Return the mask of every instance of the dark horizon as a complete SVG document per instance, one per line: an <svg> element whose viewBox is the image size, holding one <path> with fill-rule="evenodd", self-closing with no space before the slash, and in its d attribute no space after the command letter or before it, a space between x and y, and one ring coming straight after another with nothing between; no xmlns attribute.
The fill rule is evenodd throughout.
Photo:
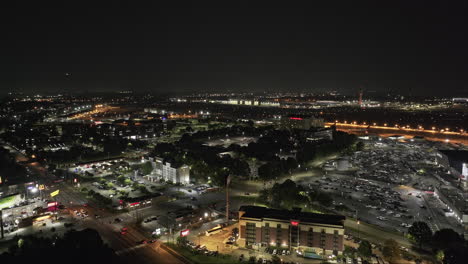
<svg viewBox="0 0 468 264"><path fill-rule="evenodd" d="M7 10L6 24L7 54L3 60L0 81L1 92L84 92L129 90L159 93L173 92L184 93L189 92L232 91L236 92L291 91L320 92L334 90L347 94L355 94L362 85L365 90L383 94L467 96L468 79L466 62L468 58L467 18L468 4L452 2L433 4L420 1L382 6L352 2L325 6L314 5L287 7L271 3L261 4L215 6L199 3L183 6L121 6L116 4L91 7L69 3L58 6L14 6Z"/></svg>

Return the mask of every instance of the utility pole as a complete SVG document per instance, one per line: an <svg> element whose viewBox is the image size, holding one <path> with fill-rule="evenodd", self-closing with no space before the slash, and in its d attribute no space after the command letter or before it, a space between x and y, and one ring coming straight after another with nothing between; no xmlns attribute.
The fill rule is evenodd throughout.
<svg viewBox="0 0 468 264"><path fill-rule="evenodd" d="M362 107L362 101L363 91L363 87L361 86L359 90L359 96L358 101L359 107Z"/></svg>
<svg viewBox="0 0 468 264"><path fill-rule="evenodd" d="M230 174L228 174L226 178L226 223L228 226L229 222L229 189L230 179L231 181L230 177Z"/></svg>
<svg viewBox="0 0 468 264"><path fill-rule="evenodd" d="M359 241L360 239L360 232L359 228L360 222L358 216L358 211L356 208L356 222L357 220L356 224L357 222L358 236Z"/></svg>

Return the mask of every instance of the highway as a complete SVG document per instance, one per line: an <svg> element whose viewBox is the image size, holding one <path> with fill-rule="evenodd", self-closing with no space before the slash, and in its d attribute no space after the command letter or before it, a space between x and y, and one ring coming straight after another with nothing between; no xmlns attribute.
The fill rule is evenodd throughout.
<svg viewBox="0 0 468 264"><path fill-rule="evenodd" d="M466 131L462 130L458 132L454 131L438 130L418 128L412 128L389 126L382 126L365 124L341 123L326 123L325 125L329 127L336 124L337 130L359 135L373 134L378 135L383 137L387 137L393 135L401 135L407 138L412 138L415 136L422 136L427 139L433 141L441 141L445 142L448 140L452 143L459 143L463 144L468 145L468 134Z"/></svg>

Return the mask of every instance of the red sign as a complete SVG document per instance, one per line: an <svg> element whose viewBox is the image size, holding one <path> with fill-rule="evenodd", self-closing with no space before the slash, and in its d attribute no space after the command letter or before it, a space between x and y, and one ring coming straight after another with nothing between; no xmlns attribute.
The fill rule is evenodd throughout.
<svg viewBox="0 0 468 264"><path fill-rule="evenodd" d="M140 204L140 202L133 202L135 203L131 203L130 206L135 206Z"/></svg>
<svg viewBox="0 0 468 264"><path fill-rule="evenodd" d="M292 226L298 226L299 222L297 221L292 221L290 222Z"/></svg>
<svg viewBox="0 0 468 264"><path fill-rule="evenodd" d="M291 120L303 120L303 118L295 117L290 117Z"/></svg>
<svg viewBox="0 0 468 264"><path fill-rule="evenodd" d="M183 237L187 236L190 232L190 230L189 229L185 229L185 230L180 231L180 236Z"/></svg>

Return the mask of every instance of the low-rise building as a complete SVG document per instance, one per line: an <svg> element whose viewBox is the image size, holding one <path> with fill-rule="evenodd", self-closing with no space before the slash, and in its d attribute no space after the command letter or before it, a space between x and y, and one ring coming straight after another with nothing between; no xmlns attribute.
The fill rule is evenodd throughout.
<svg viewBox="0 0 468 264"><path fill-rule="evenodd" d="M279 210L256 206L242 206L239 210L239 224L240 236L239 245L246 247L275 246L298 250L300 252L312 252L323 255L337 255L342 253L344 249L343 239L344 235L344 223L345 217L340 215L332 215L307 213L297 209L291 211L287 210Z"/></svg>

